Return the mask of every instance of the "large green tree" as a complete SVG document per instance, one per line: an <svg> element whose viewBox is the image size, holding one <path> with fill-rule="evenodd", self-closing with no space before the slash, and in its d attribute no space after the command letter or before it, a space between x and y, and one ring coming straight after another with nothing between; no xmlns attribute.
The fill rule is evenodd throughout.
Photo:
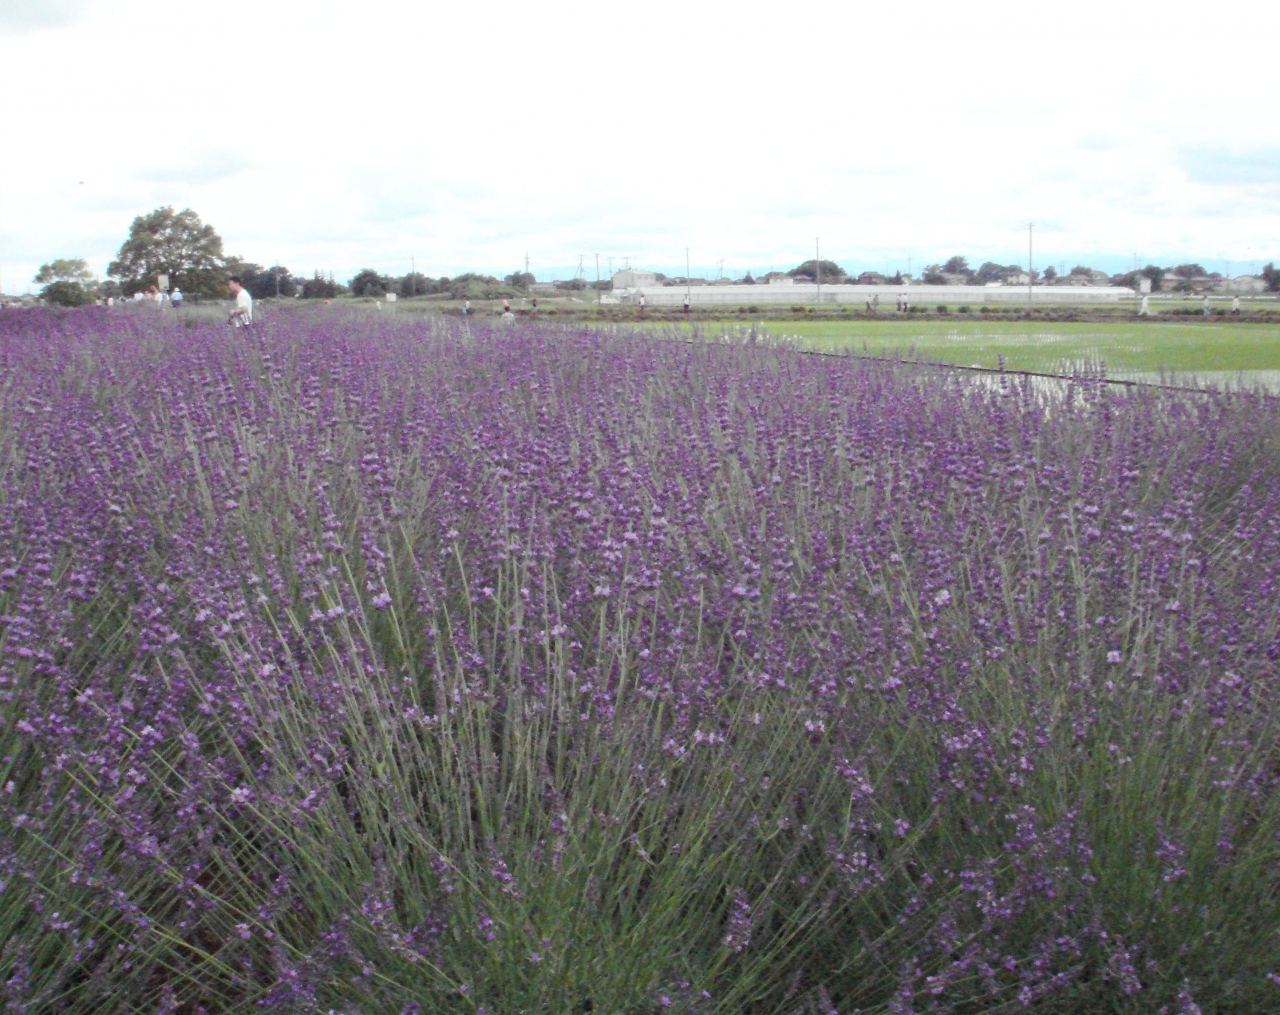
<svg viewBox="0 0 1280 1015"><path fill-rule="evenodd" d="M46 302L66 306L80 306L94 301L99 293L99 284L84 259L57 259L41 266L33 281L44 286L40 295Z"/></svg>
<svg viewBox="0 0 1280 1015"><path fill-rule="evenodd" d="M189 208L176 213L170 205L135 218L130 228L129 236L108 268L108 275L120 280L125 293L131 293L155 283L159 274L168 275L170 286L177 286L189 295L223 296L226 292L225 274L228 259L223 252L223 242L212 226L203 223L198 215Z"/></svg>
<svg viewBox="0 0 1280 1015"><path fill-rule="evenodd" d="M820 262L815 259L809 259L786 273L791 276L804 275L817 279L819 262L821 266L821 277L824 282L830 282L834 284L845 280L847 276L845 271L835 262L824 259Z"/></svg>

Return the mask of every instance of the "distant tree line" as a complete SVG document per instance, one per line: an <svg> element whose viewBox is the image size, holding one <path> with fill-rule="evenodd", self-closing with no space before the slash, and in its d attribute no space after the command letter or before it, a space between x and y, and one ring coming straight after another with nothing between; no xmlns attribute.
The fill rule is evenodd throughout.
<svg viewBox="0 0 1280 1015"><path fill-rule="evenodd" d="M222 238L190 208L176 212L170 205L136 217L115 259L108 265L106 281L98 281L83 258L65 258L43 264L32 280L43 286L40 296L50 303L77 307L107 296L131 296L167 279L169 288L180 288L190 299L226 297L228 277L238 275L254 299L282 298L327 299L348 294L358 297L381 297L393 292L403 299L424 296L491 299L520 295L536 281L532 273L516 271L501 278L469 272L453 277L434 278L415 271L402 276L387 275L366 267L344 284L316 270L311 278L296 277L283 265L267 267L224 253ZM1167 269L1154 265L1111 276L1079 264L1063 277L1052 265L1030 276L1040 284L1100 282L1137 288L1142 278L1149 278L1154 289L1169 272L1181 281L1176 288L1190 288L1193 278L1221 279L1196 262ZM1003 265L989 261L972 270L966 257L957 254L942 263L925 266L921 279L927 283L981 285L1027 278L1019 264ZM835 261L809 259L784 274L798 280L818 280L831 284L851 283L900 285L903 276L864 272L853 278ZM568 291L611 287L608 281L593 283L577 278L558 283L556 288ZM1270 291L1280 292L1280 271L1270 262L1259 273ZM658 282L682 285L688 280L657 275ZM748 272L739 282L752 285L757 281Z"/></svg>

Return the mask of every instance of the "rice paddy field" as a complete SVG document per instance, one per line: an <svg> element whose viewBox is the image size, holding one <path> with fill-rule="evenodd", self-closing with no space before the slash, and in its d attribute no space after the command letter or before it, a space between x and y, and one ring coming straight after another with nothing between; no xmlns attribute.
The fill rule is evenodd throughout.
<svg viewBox="0 0 1280 1015"><path fill-rule="evenodd" d="M1108 374L1119 377L1158 378L1161 371L1230 382L1239 371L1268 384L1280 378L1280 327L1273 323L1251 323L1150 321L1032 322L988 320L953 319L777 321L763 325L771 334L796 336L806 346L823 351L851 351L995 368L1002 360L1008 369L1059 373L1104 365Z"/></svg>
<svg viewBox="0 0 1280 1015"><path fill-rule="evenodd" d="M1068 381L1049 388L801 351L792 341L675 340L639 329L424 315L269 311L247 332L198 318L85 310L0 313L0 984L8 1013L651 1015L904 1015L993 1013L1243 1015L1280 1009L1280 400L1256 392L1196 394ZM1050 339L1009 324L903 326L797 325L788 330L821 349L879 340L1036 369L1098 350L1109 367L1157 370L1175 348L1188 369L1277 369L1274 330L1055 325Z"/></svg>

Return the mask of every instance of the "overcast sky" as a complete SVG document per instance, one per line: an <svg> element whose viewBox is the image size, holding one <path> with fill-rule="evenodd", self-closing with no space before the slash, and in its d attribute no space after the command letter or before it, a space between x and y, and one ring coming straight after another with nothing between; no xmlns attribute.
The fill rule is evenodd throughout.
<svg viewBox="0 0 1280 1015"><path fill-rule="evenodd" d="M1119 1L981 5L919 1L797 6L774 2L508 3L307 1L0 0L0 90L5 158L0 159L0 271L5 292L23 292L41 261L81 255L102 273L136 215L165 204L193 208L223 236L228 253L306 273L331 270L342 280L361 268L451 276L470 269L502 275L529 261L540 279L599 261L682 271L686 245L697 273L794 267L821 237L823 254L851 270L913 268L954 254L1026 264L1027 221L1035 221L1035 265L1084 263L1115 271L1133 260L1170 264L1190 259L1232 274L1280 257L1280 117L1275 116L1277 5L1246 0L1218 7Z"/></svg>

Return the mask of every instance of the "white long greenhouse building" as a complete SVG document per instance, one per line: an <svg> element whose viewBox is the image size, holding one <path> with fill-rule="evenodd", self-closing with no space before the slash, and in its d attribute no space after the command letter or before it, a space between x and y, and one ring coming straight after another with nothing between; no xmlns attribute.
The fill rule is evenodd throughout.
<svg viewBox="0 0 1280 1015"><path fill-rule="evenodd" d="M687 296L692 305L776 305L851 304L860 306L877 297L881 309L891 308L904 298L912 305L1011 303L1056 304L1068 303L1081 304L1113 303L1136 298L1133 288L1111 286L1033 286L1028 293L1028 287L999 285L977 286L914 285L801 284L785 285L755 284L668 286L656 282L650 285L629 286L602 293L600 302L607 304L637 305L643 300L646 306L682 306Z"/></svg>

